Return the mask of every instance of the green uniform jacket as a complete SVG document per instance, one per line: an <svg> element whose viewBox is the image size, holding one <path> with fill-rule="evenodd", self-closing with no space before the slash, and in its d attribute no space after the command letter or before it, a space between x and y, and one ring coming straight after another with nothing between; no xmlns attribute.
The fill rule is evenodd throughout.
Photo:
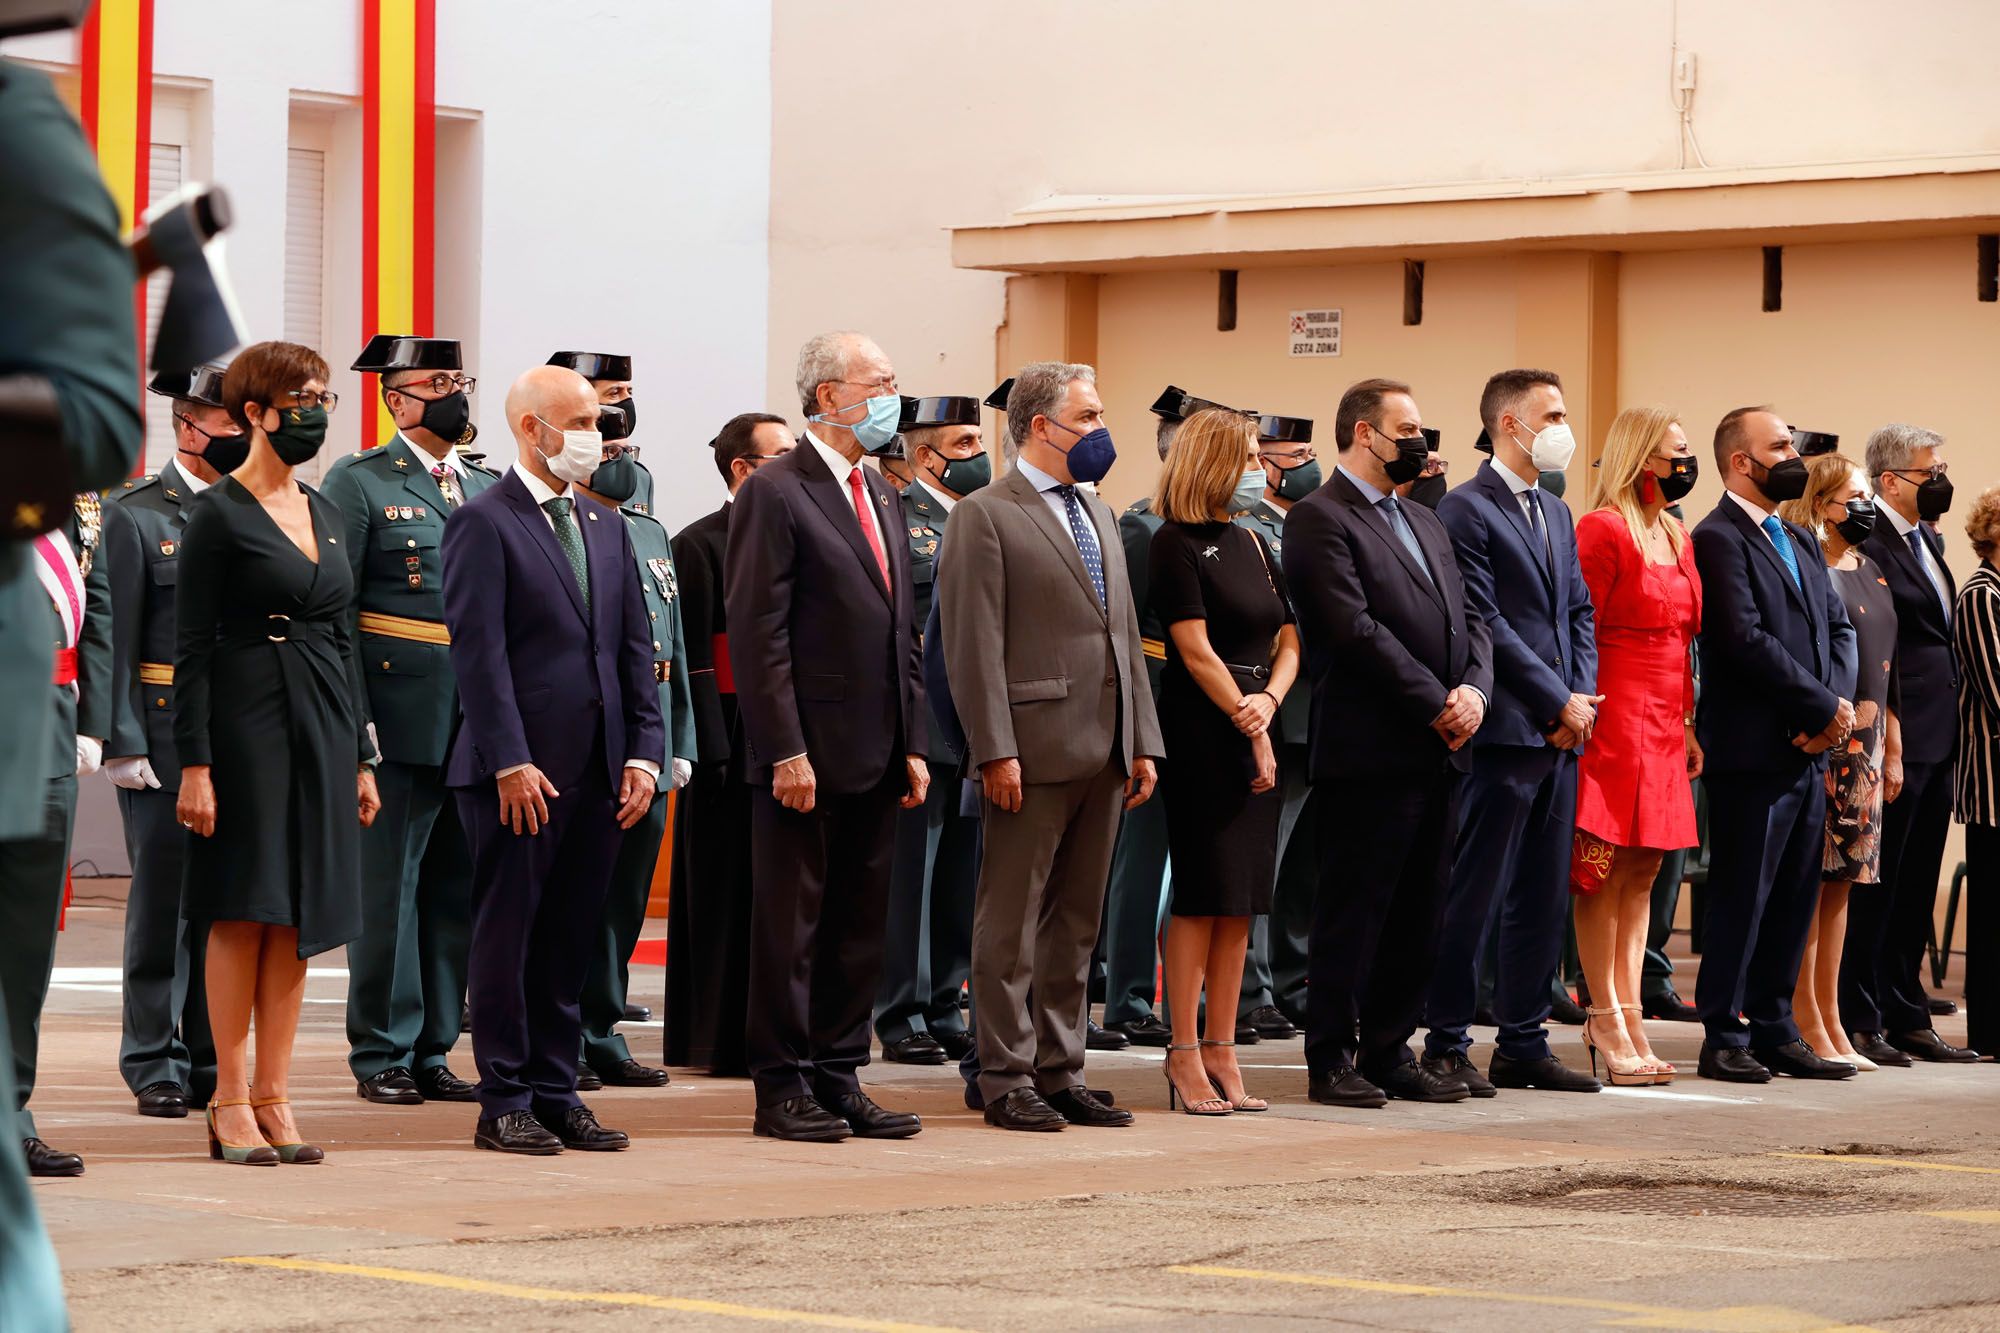
<svg viewBox="0 0 2000 1333"><path fill-rule="evenodd" d="M1310 706L1310 691L1304 687L1302 660L1300 673L1281 705L1278 720L1278 739L1282 744L1307 744ZM1283 527L1286 515L1264 499L1260 499L1252 509L1238 516L1235 521L1264 538L1272 559L1282 571Z"/></svg>
<svg viewBox="0 0 2000 1333"><path fill-rule="evenodd" d="M430 469L434 462L399 434L383 446L341 459L327 471L320 490L343 511L348 556L357 587L356 669L366 687L359 691L383 759L395 762L441 766L458 706L448 646L360 629L360 615L375 613L443 625L441 542L448 511ZM461 460L463 500L469 500L499 479L497 475Z"/></svg>
<svg viewBox="0 0 2000 1333"><path fill-rule="evenodd" d="M629 503L620 509L632 541L638 573L648 612L655 664L669 664L669 679L659 685L661 709L668 727L669 759L678 758L693 763L697 757L696 733L689 677L687 646L680 611L680 590L668 533L642 503Z"/></svg>
<svg viewBox="0 0 2000 1333"><path fill-rule="evenodd" d="M1150 686L1157 702L1165 663L1165 630L1150 600L1150 550L1153 538L1164 522L1152 511L1152 498L1135 501L1120 518L1119 526L1128 572L1128 578L1138 616Z"/></svg>
<svg viewBox="0 0 2000 1333"><path fill-rule="evenodd" d="M132 261L121 242L118 214L76 121L58 100L46 75L8 61L0 63L0 240L0 368L0 376L28 373L48 380L60 406L62 440L71 488L85 490L114 486L132 470L142 444ZM47 632L52 609L34 571L32 551L23 542L0 542L0 698L18 701L38 698L51 688L53 636ZM0 840L39 835L44 813L43 773L51 746L67 746L73 771L73 735L64 741L49 710L16 706L0 711Z"/></svg>
<svg viewBox="0 0 2000 1333"><path fill-rule="evenodd" d="M197 494L177 465L171 463L158 474L127 481L106 498L102 552L109 578L111 642L111 720L104 758L147 756L164 791L179 788L180 770L173 742L174 688L171 683L141 681L141 663L170 669L175 659L175 602L181 540L187 509Z"/></svg>
<svg viewBox="0 0 2000 1333"><path fill-rule="evenodd" d="M913 481L902 495L901 504L910 548L915 621L920 636L928 622L934 595L936 562L950 510L920 481ZM963 757L951 749L936 726L932 725L927 707L919 721L924 734L917 738L919 750L932 760L955 764Z"/></svg>

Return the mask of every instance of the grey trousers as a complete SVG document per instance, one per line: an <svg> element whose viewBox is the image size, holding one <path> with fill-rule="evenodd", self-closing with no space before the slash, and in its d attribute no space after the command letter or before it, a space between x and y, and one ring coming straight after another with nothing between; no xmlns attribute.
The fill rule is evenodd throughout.
<svg viewBox="0 0 2000 1333"><path fill-rule="evenodd" d="M1021 811L1011 813L983 804L983 854L975 898L971 977L981 1092L988 1106L1018 1087L1032 1086L1045 1095L1082 1083L1090 958L1096 939L1126 781L1121 763L1114 758L1096 775L1067 783L1024 784Z"/></svg>

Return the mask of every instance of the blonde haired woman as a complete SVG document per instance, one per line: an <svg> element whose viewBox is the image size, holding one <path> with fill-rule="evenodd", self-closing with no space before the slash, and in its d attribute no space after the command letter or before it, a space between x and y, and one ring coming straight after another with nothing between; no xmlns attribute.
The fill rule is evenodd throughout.
<svg viewBox="0 0 2000 1333"><path fill-rule="evenodd" d="M1151 600L1169 635L1158 713L1173 780L1164 782L1174 874L1163 964L1173 1029L1166 1065L1170 1106L1180 1099L1192 1115L1266 1110L1266 1102L1247 1096L1232 1047L1251 915L1271 911L1281 798L1270 726L1299 669L1298 641L1281 570L1260 536L1230 521L1261 498L1266 484L1254 418L1226 410L1203 410L1182 424L1162 475L1156 510L1165 521L1150 545ZM1196 1040L1204 986L1208 1037Z"/></svg>
<svg viewBox="0 0 2000 1333"><path fill-rule="evenodd" d="M1855 720L1847 739L1830 754L1826 770L1827 802L1821 893L1794 992L1793 1011L1803 1039L1818 1054L1869 1071L1878 1067L1854 1049L1838 1010L1839 980L1851 885L1886 893L1879 880L1883 805L1899 796L1903 781L1899 683L1897 666L1898 620L1893 596L1881 570L1858 549L1876 522L1876 511L1863 469L1841 454L1822 454L1810 460L1806 493L1780 507L1780 517L1809 529L1819 541L1834 588L1841 594L1857 638L1858 676L1853 700Z"/></svg>
<svg viewBox="0 0 2000 1333"><path fill-rule="evenodd" d="M1595 508L1576 522L1577 552L1595 609L1600 704L1596 731L1579 759L1576 850L1571 877L1578 947L1592 1002L1583 1034L1595 1067L1601 1055L1614 1085L1647 1084L1672 1080L1675 1068L1654 1054L1641 1022L1640 987L1652 884L1666 851L1698 844L1691 779L1700 775L1703 754L1693 732L1694 694L1690 649L1700 624L1701 589L1688 532L1666 509L1689 493L1699 468L1677 416L1662 408L1623 410L1611 425L1599 470Z"/></svg>

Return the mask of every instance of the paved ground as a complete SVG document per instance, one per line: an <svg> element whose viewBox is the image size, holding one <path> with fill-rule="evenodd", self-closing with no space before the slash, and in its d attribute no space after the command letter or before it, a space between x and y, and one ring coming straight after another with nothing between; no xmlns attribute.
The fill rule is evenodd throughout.
<svg viewBox="0 0 2000 1333"><path fill-rule="evenodd" d="M209 1162L199 1123L139 1119L116 1076L118 908L83 901L60 948L36 1107L46 1137L88 1155L85 1178L37 1183L81 1329L355 1328L413 1319L525 1330L574 1324L890 1328L1350 1328L1541 1330L1608 1326L1724 1330L2000 1328L2000 1066L1937 1067L1745 1090L1692 1077L1698 1030L1671 1026L1661 1051L1690 1071L1671 1087L1580 1096L1514 1094L1452 1106L1341 1112L1307 1103L1298 1041L1241 1049L1273 1111L1210 1122L1165 1113L1157 1052L1091 1056L1090 1079L1142 1113L1133 1129L1015 1136L984 1128L947 1071L871 1066L881 1100L925 1115L925 1133L902 1144L789 1145L750 1136L748 1085L679 1073L665 1091L608 1091L591 1098L605 1121L635 1134L630 1153L521 1160L472 1151L470 1107L376 1108L357 1101L343 1063L341 955L314 960L294 1091L301 1126L330 1152L323 1167L249 1170ZM639 999L658 1004L663 973L641 968ZM630 1030L642 1058L658 1056L658 1027ZM1581 1061L1574 1028L1560 1030L1560 1053Z"/></svg>

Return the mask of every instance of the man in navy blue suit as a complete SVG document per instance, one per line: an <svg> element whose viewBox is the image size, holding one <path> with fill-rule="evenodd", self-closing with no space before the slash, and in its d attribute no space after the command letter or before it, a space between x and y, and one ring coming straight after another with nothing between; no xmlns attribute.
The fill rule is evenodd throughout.
<svg viewBox="0 0 2000 1333"><path fill-rule="evenodd" d="M1562 951L1576 805L1576 755L1594 728L1596 655L1593 608L1578 560L1571 511L1539 485L1541 476L1565 471L1575 450L1557 374L1519 368L1492 375L1481 397L1481 418L1495 452L1469 482L1450 491L1438 504L1470 601L1492 634L1493 690L1485 723L1472 738L1472 765L1462 791L1456 853L1426 1007L1425 1066L1442 1078L1463 1083L1473 1096L1493 1096L1497 1087L1596 1093L1597 1079L1566 1067L1551 1053L1544 1026L1551 1009L1551 981ZM1479 989L1479 972L1489 934L1496 936L1493 1006L1500 1030L1488 1077L1467 1057Z"/></svg>
<svg viewBox="0 0 2000 1333"><path fill-rule="evenodd" d="M1710 866L1697 1009L1707 1032L1698 1067L1703 1077L1750 1083L1768 1082L1774 1073L1819 1078L1851 1077L1854 1065L1822 1059L1802 1040L1790 1005L1819 893L1824 831L1826 751L1844 740L1852 726L1857 660L1854 632L1815 539L1806 531L1775 516L1775 507L1804 493L1807 472L1784 421L1767 407L1729 411L1716 428L1713 456L1728 493L1692 534L1705 605L1699 640L1704 682L1697 720L1710 802Z"/></svg>
<svg viewBox="0 0 2000 1333"><path fill-rule="evenodd" d="M601 459L597 396L588 380L564 366L538 366L519 377L505 404L519 456L504 478L461 506L443 540L444 607L461 710L446 756L445 782L454 790L473 856L473 913L468 990L480 1083L476 1147L535 1155L625 1148L628 1136L602 1127L576 1094L581 988L599 940L603 904L623 832L645 817L665 758L665 735L653 665L652 635L626 526L616 511L578 494L573 484L588 478Z"/></svg>

